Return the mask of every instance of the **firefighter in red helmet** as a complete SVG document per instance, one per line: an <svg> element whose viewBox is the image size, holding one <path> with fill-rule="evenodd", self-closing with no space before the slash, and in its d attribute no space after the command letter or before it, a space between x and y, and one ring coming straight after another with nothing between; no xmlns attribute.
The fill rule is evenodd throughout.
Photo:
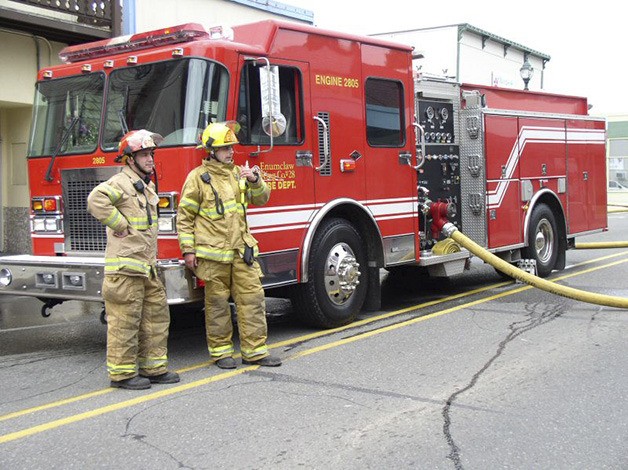
<svg viewBox="0 0 628 470"><path fill-rule="evenodd" d="M164 286L157 275L156 264L158 223L157 209L158 197L155 186L150 177L154 170L153 151L163 139L160 135L144 130L135 130L124 135L119 145L119 154L114 161L126 164L121 172L95 187L88 197L88 211L107 227L107 243L105 255L105 273L102 292L107 314L107 367L112 387L137 390L150 388L152 384L176 383L180 381L178 373L167 371L167 343L170 318Z"/></svg>
<svg viewBox="0 0 628 470"><path fill-rule="evenodd" d="M238 143L234 130L238 123L211 123L202 134L202 147L207 154L201 165L190 172L183 186L177 217L177 228L181 250L184 256L186 266L205 282L205 307L207 340L210 357L221 369L232 369L238 367L234 359L233 327L228 300L232 297L236 305L242 363L273 367L281 365L281 359L270 355L266 344L267 330L264 293L261 282L262 271L256 258L258 251L257 242L250 232L246 218L247 204L263 205L269 200L270 189L260 176L247 166L235 166L233 160L234 151L233 146Z"/></svg>

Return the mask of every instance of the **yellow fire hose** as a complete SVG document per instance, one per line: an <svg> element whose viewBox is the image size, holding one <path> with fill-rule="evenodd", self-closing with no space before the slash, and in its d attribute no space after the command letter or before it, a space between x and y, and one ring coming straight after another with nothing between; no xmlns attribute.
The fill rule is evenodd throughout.
<svg viewBox="0 0 628 470"><path fill-rule="evenodd" d="M507 275L547 292L587 303L626 309L628 309L628 299L624 298L593 293L588 292L557 284L535 276L512 265L486 250L467 237L459 231L456 226L451 223L446 223L442 229L442 233L453 240L479 258Z"/></svg>
<svg viewBox="0 0 628 470"><path fill-rule="evenodd" d="M577 243L574 245L574 249L596 249L619 248L628 248L628 242L623 241L621 242L597 242L581 243Z"/></svg>

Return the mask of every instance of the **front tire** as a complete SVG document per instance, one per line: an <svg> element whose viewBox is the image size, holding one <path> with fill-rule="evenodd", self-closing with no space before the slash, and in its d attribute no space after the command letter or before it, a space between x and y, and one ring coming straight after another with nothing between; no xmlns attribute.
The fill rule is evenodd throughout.
<svg viewBox="0 0 628 470"><path fill-rule="evenodd" d="M315 235L309 256L308 271L308 282L296 287L293 301L295 314L305 323L315 327L332 328L348 324L355 320L365 301L368 283L367 257L362 238L353 225L343 219L333 218L322 222Z"/></svg>
<svg viewBox="0 0 628 470"><path fill-rule="evenodd" d="M528 245L523 251L524 258L533 259L536 261L537 273L539 277L547 277L555 267L558 257L559 246L558 233L555 217L550 208L544 204L540 204L533 209L528 230Z"/></svg>

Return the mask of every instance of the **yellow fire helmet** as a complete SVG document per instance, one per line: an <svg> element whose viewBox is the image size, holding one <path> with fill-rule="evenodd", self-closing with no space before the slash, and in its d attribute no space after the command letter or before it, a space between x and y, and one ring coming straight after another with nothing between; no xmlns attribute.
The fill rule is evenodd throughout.
<svg viewBox="0 0 628 470"><path fill-rule="evenodd" d="M163 141L163 137L159 134L148 131L144 129L131 131L124 135L119 144L119 154L114 161L118 163L126 163L128 156L131 156L136 152L143 149L154 149Z"/></svg>
<svg viewBox="0 0 628 470"><path fill-rule="evenodd" d="M236 134L240 129L240 125L235 121L229 121L224 123L211 123L206 127L201 136L201 144L198 148L204 148L208 153L212 147L213 148L231 146L239 143Z"/></svg>

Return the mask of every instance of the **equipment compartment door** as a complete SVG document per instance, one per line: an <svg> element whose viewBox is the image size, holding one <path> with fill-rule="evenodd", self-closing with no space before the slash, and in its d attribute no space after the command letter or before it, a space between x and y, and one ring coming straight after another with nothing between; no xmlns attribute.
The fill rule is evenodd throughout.
<svg viewBox="0 0 628 470"><path fill-rule="evenodd" d="M487 215L489 248L494 248L518 244L523 242L522 217L520 199L520 151L517 118L497 115L485 115L485 144L487 184Z"/></svg>
<svg viewBox="0 0 628 470"><path fill-rule="evenodd" d="M488 221L488 247L492 249L494 248L510 246L522 243L523 239L523 233L521 211L519 202L520 194L520 184L518 180L509 180L506 188L502 196L500 204L495 206L489 206L487 215ZM496 190L497 182L493 181L487 184L488 192Z"/></svg>
<svg viewBox="0 0 628 470"><path fill-rule="evenodd" d="M568 203L568 232L572 234L607 227L607 210L605 136L604 121L585 121L567 120L567 132Z"/></svg>

